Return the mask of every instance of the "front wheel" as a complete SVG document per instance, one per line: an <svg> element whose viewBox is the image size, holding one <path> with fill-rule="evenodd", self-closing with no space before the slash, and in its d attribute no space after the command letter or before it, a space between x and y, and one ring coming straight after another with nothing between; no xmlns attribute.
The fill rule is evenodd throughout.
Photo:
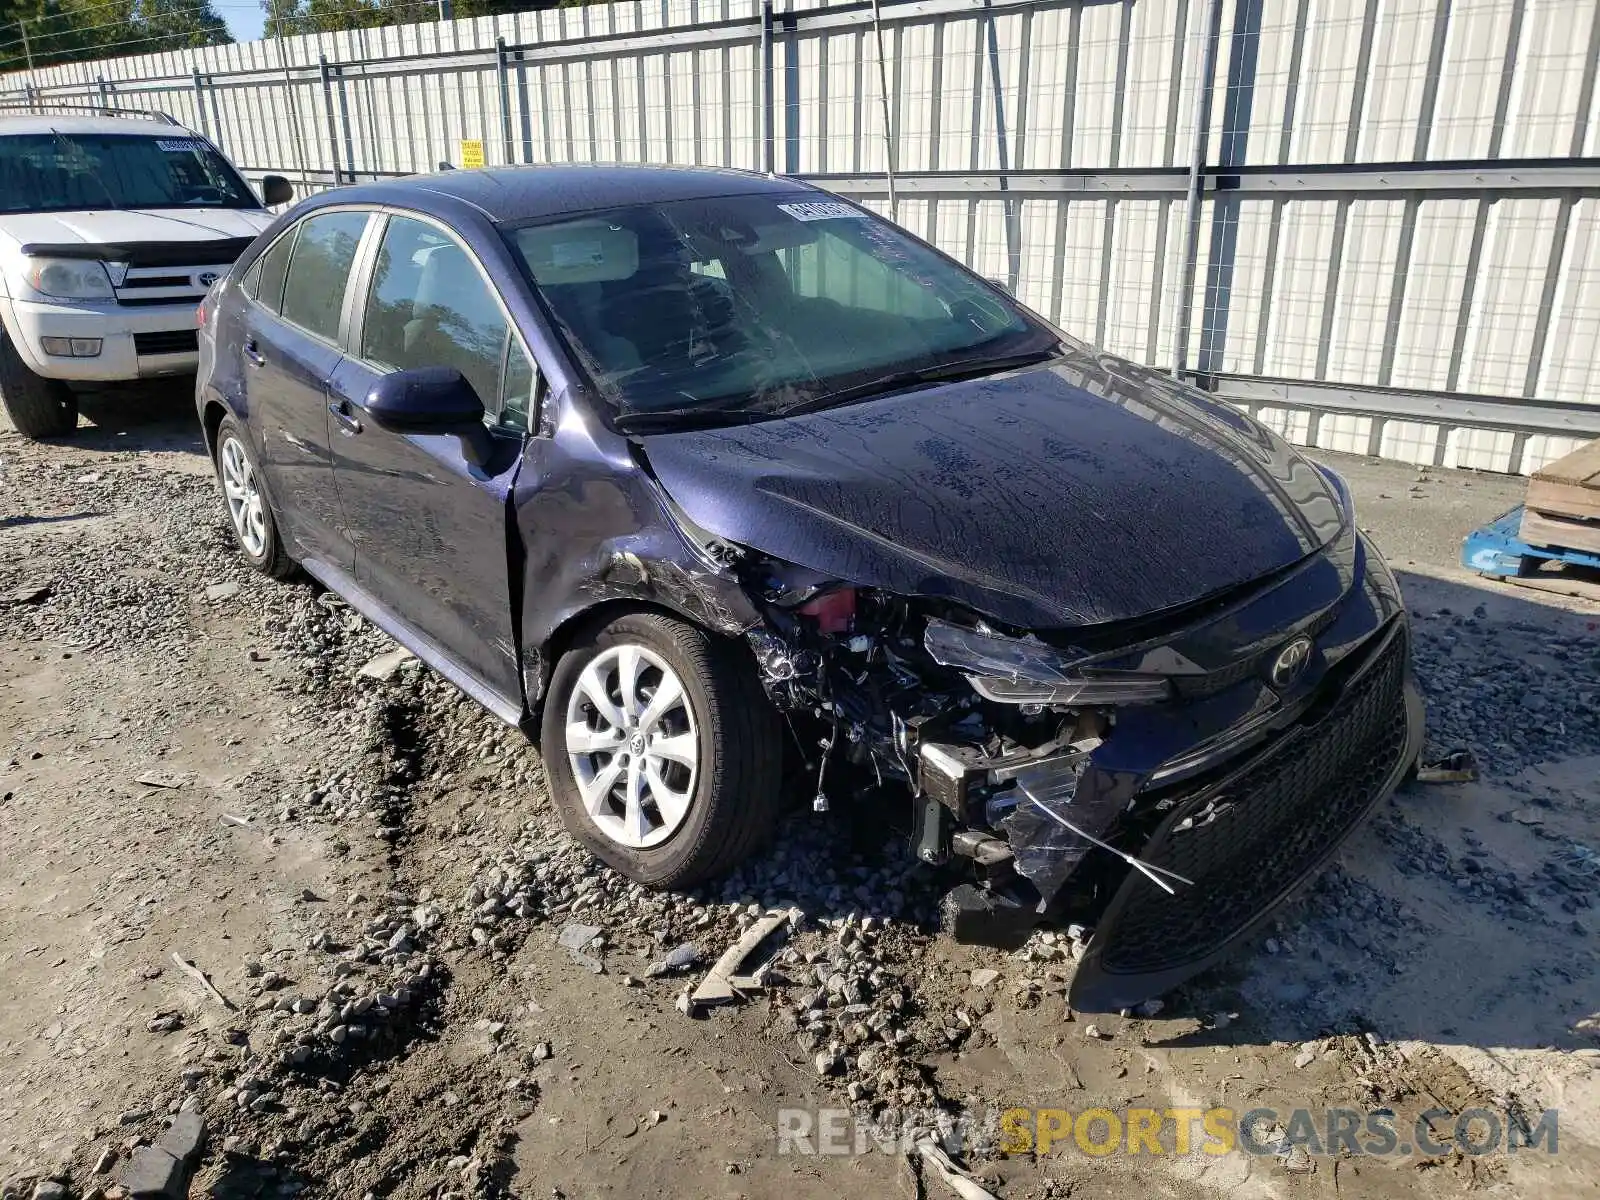
<svg viewBox="0 0 1600 1200"><path fill-rule="evenodd" d="M39 376L30 369L5 333L0 330L0 400L18 432L28 439L37 439L67 436L76 430L78 419L77 398L64 382Z"/></svg>
<svg viewBox="0 0 1600 1200"><path fill-rule="evenodd" d="M771 832L777 816L782 742L777 714L761 687L745 649L664 614L638 612L622 616L581 636L557 664L546 699L542 725L542 748L553 799L568 831L604 862L638 882L657 888L681 887L724 874L754 852Z"/></svg>

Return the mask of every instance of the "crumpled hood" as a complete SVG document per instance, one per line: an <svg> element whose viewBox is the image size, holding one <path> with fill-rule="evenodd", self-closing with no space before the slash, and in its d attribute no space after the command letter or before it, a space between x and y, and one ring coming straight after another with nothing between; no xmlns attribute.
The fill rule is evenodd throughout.
<svg viewBox="0 0 1600 1200"><path fill-rule="evenodd" d="M98 210L0 215L0 234L20 244L123 243L168 241L187 242L256 236L275 220L266 210L175 208Z"/></svg>
<svg viewBox="0 0 1600 1200"><path fill-rule="evenodd" d="M1016 627L1043 628L1095 624L1142 616L1204 598L1297 562L1331 541L1345 520L1322 474L1274 435L1239 414L1132 363L1086 351L1041 367L875 399L817 413L735 427L640 437L653 473L692 521L727 540L848 582L909 595L949 598Z"/></svg>

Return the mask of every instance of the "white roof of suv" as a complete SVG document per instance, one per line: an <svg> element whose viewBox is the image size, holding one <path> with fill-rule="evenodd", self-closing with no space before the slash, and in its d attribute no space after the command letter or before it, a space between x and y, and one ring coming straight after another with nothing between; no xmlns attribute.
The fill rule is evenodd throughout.
<svg viewBox="0 0 1600 1200"><path fill-rule="evenodd" d="M48 133L55 131L64 134L163 134L169 136L176 132L187 133L184 127L166 122L154 117L117 116L113 117L42 114L0 115L0 136Z"/></svg>

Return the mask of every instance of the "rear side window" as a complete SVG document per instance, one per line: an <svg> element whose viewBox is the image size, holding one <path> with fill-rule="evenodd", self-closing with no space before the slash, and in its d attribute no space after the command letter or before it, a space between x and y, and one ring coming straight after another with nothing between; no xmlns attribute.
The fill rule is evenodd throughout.
<svg viewBox="0 0 1600 1200"><path fill-rule="evenodd" d="M340 211L312 217L301 224L284 282L281 315L310 332L331 341L338 341L341 311L349 277L359 243L369 217L365 212ZM264 267L262 292L266 290L266 272Z"/></svg>
<svg viewBox="0 0 1600 1200"><path fill-rule="evenodd" d="M245 294L276 313L281 308L286 270L296 231L291 230L280 238L256 261L247 272L241 286Z"/></svg>

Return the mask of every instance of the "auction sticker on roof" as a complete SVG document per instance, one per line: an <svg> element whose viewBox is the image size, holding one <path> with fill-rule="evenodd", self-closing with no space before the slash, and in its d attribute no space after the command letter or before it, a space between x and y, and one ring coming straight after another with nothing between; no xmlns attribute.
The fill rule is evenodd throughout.
<svg viewBox="0 0 1600 1200"><path fill-rule="evenodd" d="M804 222L840 218L864 219L867 214L847 204L839 202L809 202L799 203L778 204L778 208L795 219Z"/></svg>

